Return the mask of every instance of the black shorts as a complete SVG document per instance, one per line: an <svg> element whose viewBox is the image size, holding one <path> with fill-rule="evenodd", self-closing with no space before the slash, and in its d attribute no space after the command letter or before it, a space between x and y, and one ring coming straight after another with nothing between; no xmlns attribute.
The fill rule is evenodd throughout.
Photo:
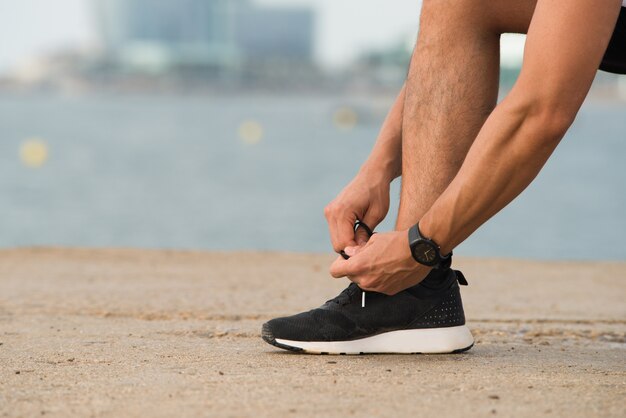
<svg viewBox="0 0 626 418"><path fill-rule="evenodd" d="M618 19L617 24L600 66L599 69L606 71L619 74L626 74L626 7L622 7Z"/></svg>

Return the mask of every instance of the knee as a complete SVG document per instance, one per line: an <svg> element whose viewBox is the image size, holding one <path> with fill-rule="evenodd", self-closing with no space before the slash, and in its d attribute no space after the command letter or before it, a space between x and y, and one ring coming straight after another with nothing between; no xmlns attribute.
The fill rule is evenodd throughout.
<svg viewBox="0 0 626 418"><path fill-rule="evenodd" d="M420 21L420 30L428 28L429 30L440 31L448 31L458 37L466 37L476 33L490 33L495 29L490 11L493 6L489 4L486 0L423 0Z"/></svg>
<svg viewBox="0 0 626 418"><path fill-rule="evenodd" d="M435 20L439 23L444 23L460 25L467 25L479 23L484 20L488 13L490 5L485 4L485 0L423 0L422 5L422 17L426 17L429 19Z"/></svg>

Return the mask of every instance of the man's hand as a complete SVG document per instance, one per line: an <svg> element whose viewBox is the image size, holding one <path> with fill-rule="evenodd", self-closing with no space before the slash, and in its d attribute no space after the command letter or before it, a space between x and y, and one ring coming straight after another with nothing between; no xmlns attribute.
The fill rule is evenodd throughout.
<svg viewBox="0 0 626 418"><path fill-rule="evenodd" d="M354 228L355 221L359 219L373 230L385 217L388 211L390 202L390 183L379 175L360 172L325 209L325 216L328 223L332 245L335 251L339 252L348 247L364 245L368 240L368 235L361 227L355 233Z"/></svg>
<svg viewBox="0 0 626 418"><path fill-rule="evenodd" d="M408 242L408 230L384 233L379 233L372 236L364 246L349 246L345 250L350 257L347 261L339 256L330 267L331 276L337 278L346 276L352 281L358 284L363 290L372 291L393 295L422 281L432 268L418 263L412 258Z"/></svg>

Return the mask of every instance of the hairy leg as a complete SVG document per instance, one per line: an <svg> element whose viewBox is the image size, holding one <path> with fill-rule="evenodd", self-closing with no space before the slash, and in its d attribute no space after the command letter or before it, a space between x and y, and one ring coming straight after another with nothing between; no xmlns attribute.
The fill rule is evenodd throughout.
<svg viewBox="0 0 626 418"><path fill-rule="evenodd" d="M472 143L481 127L496 104L498 88L500 34L507 32L525 33L532 17L536 0L423 0L418 39L411 62L406 87L402 131L402 188L396 229L406 229L417 222L446 188L459 170Z"/></svg>

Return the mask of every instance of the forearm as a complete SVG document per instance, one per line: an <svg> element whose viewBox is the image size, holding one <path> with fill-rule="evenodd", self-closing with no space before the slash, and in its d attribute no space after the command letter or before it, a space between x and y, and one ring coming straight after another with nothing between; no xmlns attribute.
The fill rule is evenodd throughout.
<svg viewBox="0 0 626 418"><path fill-rule="evenodd" d="M403 86L388 114L383 124L375 144L367 160L360 169L362 173L370 174L383 180L389 182L401 175L402 153L402 122L405 93L405 87Z"/></svg>
<svg viewBox="0 0 626 418"><path fill-rule="evenodd" d="M420 221L420 228L424 234L440 244L442 253L447 253L463 241L481 225L507 205L527 187L536 176L552 153L571 122L570 118L556 115L548 109L543 108L535 103L526 103L512 99L504 102L496 108L481 130L469 152L459 172L449 186Z"/></svg>
<svg viewBox="0 0 626 418"><path fill-rule="evenodd" d="M545 0L538 0L527 37L524 55L524 65L515 86L509 95L494 111L483 126L457 175L449 186L420 221L422 232L440 244L443 252L449 251L464 240L487 220L504 207L530 184L547 160L571 123L588 92L609 40L620 8L620 0L605 1L600 8L593 0L573 0L567 3ZM573 26L580 30L572 31Z"/></svg>

